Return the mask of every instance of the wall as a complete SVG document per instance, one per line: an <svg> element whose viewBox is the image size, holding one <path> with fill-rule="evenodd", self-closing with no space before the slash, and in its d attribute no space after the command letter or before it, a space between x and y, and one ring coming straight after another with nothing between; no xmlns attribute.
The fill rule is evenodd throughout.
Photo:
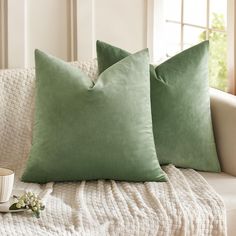
<svg viewBox="0 0 236 236"><path fill-rule="evenodd" d="M70 27L68 27L68 23L69 5L70 1L66 0L23 0L7 0L7 6L6 10L7 18L7 28L5 31L7 35L7 62L8 68L26 67L30 67L34 65L34 49L38 48L55 55L65 60L70 60L70 54L68 49L70 40Z"/></svg>
<svg viewBox="0 0 236 236"><path fill-rule="evenodd" d="M118 46L133 52L141 49L146 47L147 41L146 43L147 10L146 1L140 0L118 0L99 0L95 2L95 21L96 25L95 28L96 38L112 43Z"/></svg>
<svg viewBox="0 0 236 236"><path fill-rule="evenodd" d="M67 0L29 0L27 4L27 28L28 42L27 49L28 65L31 66L33 65L34 57L33 53L35 48L38 48L44 50L65 60L69 60L70 58L68 47L69 47L69 39L70 35L68 27L68 15L69 13Z"/></svg>
<svg viewBox="0 0 236 236"><path fill-rule="evenodd" d="M5 31L6 27L6 13L5 15L6 9L6 0L0 0L0 68L5 68L6 66L6 62L7 58L6 57L6 50L5 50L7 46L6 43L6 35Z"/></svg>
<svg viewBox="0 0 236 236"><path fill-rule="evenodd" d="M133 52L141 49L147 47L147 4L148 0L53 0L7 0L8 3L6 8L7 20L7 24L4 31L7 39L5 46L7 50L6 56L4 59L8 68L26 67L30 67L34 65L34 57L33 53L35 48L38 48L54 55L68 61L77 59L86 60L96 56L95 43L97 38L123 48L129 51ZM0 52L0 61L4 53L2 49ZM0 67L4 67L4 63L0 63Z"/></svg>

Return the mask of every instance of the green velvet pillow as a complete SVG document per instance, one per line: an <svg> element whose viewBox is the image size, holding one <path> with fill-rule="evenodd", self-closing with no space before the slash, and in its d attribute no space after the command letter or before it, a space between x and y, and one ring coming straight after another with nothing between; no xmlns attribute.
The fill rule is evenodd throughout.
<svg viewBox="0 0 236 236"><path fill-rule="evenodd" d="M33 133L33 142L28 162L22 177L22 181L43 183L51 181L66 181L108 179L127 181L165 181L165 174L161 169L157 159L152 129L152 123L150 101L150 83L149 78L148 51L144 50L129 56L115 64L101 74L95 85L91 81L82 71L58 59L36 50L35 56L36 64L36 88L35 121Z"/></svg>
<svg viewBox="0 0 236 236"><path fill-rule="evenodd" d="M219 172L220 168L213 135L210 106L208 79L208 41L205 41L176 55L155 68L150 64L151 103L152 110L153 130L157 154L160 164L167 164L172 163L178 167L189 168L205 171ZM130 55L128 52L103 42L97 40L97 54L99 73L101 73L118 61Z"/></svg>

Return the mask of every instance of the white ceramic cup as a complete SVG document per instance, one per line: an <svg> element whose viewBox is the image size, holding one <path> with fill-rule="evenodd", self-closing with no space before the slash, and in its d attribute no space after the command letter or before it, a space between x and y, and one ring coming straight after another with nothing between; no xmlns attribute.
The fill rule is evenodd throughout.
<svg viewBox="0 0 236 236"><path fill-rule="evenodd" d="M12 170L4 168L0 168L0 203L6 202L9 201L12 192L14 180L14 172Z"/></svg>

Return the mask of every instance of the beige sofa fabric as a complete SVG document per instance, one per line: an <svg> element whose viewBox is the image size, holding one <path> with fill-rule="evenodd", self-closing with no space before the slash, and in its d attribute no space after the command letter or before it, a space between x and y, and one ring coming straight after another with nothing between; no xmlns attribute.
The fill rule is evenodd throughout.
<svg viewBox="0 0 236 236"><path fill-rule="evenodd" d="M236 113L236 97L232 95L225 93L215 89L211 89L211 106L212 116L215 138L217 146L218 155L221 163L223 173L200 173L222 198L224 202L226 207L227 221L227 228L228 236L236 236L236 176Z"/></svg>
<svg viewBox="0 0 236 236"><path fill-rule="evenodd" d="M224 202L226 208L227 222L227 228L228 236L235 236L236 234L236 177L229 175L225 173L215 173L199 172L207 181L216 191L222 198Z"/></svg>
<svg viewBox="0 0 236 236"><path fill-rule="evenodd" d="M217 147L218 155L220 159L222 170L226 173L236 176L236 96L231 95L220 91L215 89L211 89L211 107L213 124L215 136Z"/></svg>

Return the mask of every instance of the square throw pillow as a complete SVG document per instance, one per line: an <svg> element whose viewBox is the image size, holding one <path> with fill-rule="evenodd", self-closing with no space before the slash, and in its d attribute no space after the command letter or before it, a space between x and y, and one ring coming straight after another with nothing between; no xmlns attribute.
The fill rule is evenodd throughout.
<svg viewBox="0 0 236 236"><path fill-rule="evenodd" d="M35 54L36 66L36 90L35 121L33 133L33 142L26 168L22 177L22 181L29 182L45 183L51 181L71 181L105 179L109 179L125 181L165 181L165 174L161 169L157 160L152 129L151 107L150 102L149 58L147 49L131 55L116 63L100 74L96 84L93 84L88 76L78 69L56 58L37 50Z"/></svg>
<svg viewBox="0 0 236 236"><path fill-rule="evenodd" d="M153 130L157 154L160 164L168 164L172 163L178 167L191 168L204 171L219 172L220 170L213 133L211 117L208 78L208 40L178 54L156 67L150 65L151 104L152 110ZM115 63L130 55L130 53L101 41L97 41L97 50L98 68L100 74Z"/></svg>

